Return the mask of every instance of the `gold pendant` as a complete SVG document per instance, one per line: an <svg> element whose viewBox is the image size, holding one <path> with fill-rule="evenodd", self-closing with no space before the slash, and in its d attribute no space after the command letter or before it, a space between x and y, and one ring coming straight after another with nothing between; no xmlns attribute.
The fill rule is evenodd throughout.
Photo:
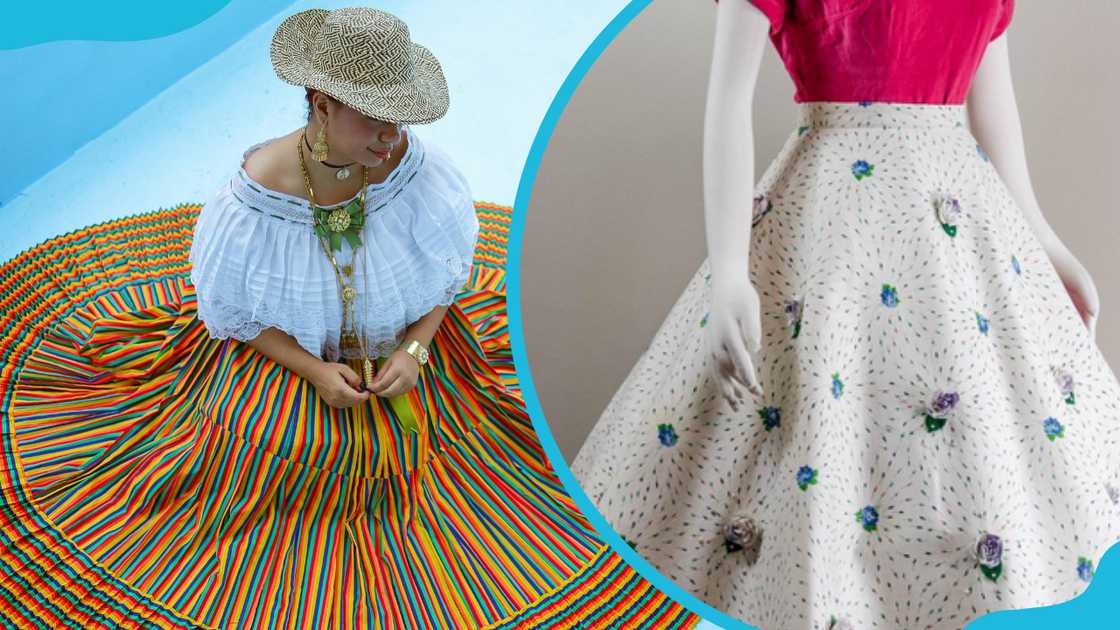
<svg viewBox="0 0 1120 630"><path fill-rule="evenodd" d="M352 332L343 332L340 338L340 347L346 350L354 350L359 348L359 341L356 334Z"/></svg>
<svg viewBox="0 0 1120 630"><path fill-rule="evenodd" d="M343 232L347 230L351 223L351 215L343 208L336 208L329 213L327 217L327 225L330 230L334 232Z"/></svg>

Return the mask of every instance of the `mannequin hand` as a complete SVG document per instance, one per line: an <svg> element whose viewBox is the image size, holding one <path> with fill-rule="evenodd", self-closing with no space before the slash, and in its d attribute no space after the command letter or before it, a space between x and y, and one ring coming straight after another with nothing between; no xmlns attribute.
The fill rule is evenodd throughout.
<svg viewBox="0 0 1120 630"><path fill-rule="evenodd" d="M1095 339L1096 322L1099 315L1099 296L1094 283L1088 272L1072 253L1064 245L1060 244L1047 249L1047 253L1075 307L1089 331L1091 339Z"/></svg>
<svg viewBox="0 0 1120 630"><path fill-rule="evenodd" d="M763 392L755 372L753 359L748 352L757 352L760 347L761 330L760 319L760 303L756 290L745 273L733 279L720 281L713 275L710 310L706 326L708 350L718 373L720 392L734 410L738 411L740 401L744 399L748 391L756 396L761 396Z"/></svg>
<svg viewBox="0 0 1120 630"><path fill-rule="evenodd" d="M370 393L362 389L360 377L347 365L343 363L323 362L317 366L310 379L319 394L329 406L340 409L353 407L369 399Z"/></svg>
<svg viewBox="0 0 1120 630"><path fill-rule="evenodd" d="M389 398L407 392L416 385L419 374L419 364L416 359L403 350L395 350L384 363L371 384L370 391L382 397Z"/></svg>

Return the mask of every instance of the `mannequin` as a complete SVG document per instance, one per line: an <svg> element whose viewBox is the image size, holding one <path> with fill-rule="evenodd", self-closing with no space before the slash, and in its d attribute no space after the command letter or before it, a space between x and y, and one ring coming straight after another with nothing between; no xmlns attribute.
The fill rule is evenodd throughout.
<svg viewBox="0 0 1120 630"><path fill-rule="evenodd" d="M704 123L703 178L706 235L712 272L712 307L707 326L708 349L721 377L719 384L721 395L737 411L749 394L759 398L764 394L754 366L761 340L761 310L759 296L743 271L749 267L750 214L744 201L754 198L754 136L751 115L753 96L770 23L766 15L749 1L717 3L717 20ZM1006 32L990 43L974 77L967 101L971 130L990 157L1056 269L1088 330L1094 338L1100 304L1097 289L1086 269L1064 245L1043 216L1030 182L1019 115L1012 85ZM752 174L750 180L741 176L742 172Z"/></svg>

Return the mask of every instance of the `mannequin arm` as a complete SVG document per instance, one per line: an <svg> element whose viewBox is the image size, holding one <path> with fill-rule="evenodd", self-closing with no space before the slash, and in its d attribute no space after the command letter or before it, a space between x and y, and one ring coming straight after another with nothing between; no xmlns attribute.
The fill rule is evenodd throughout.
<svg viewBox="0 0 1120 630"><path fill-rule="evenodd" d="M708 86L703 135L703 188L706 236L712 287L712 295L706 339L712 359L718 370L721 395L735 411L747 398L748 391L756 396L764 394L750 352L759 350L761 337L759 298L748 277L754 186L754 141L752 121L753 95L771 21L753 3L737 0L718 3L713 56Z"/></svg>
<svg viewBox="0 0 1120 630"><path fill-rule="evenodd" d="M703 133L703 187L707 249L714 279L741 273L749 264L751 206L754 193L754 142L752 116L753 95L765 46L768 42L769 18L750 2L718 2L713 55L708 86Z"/></svg>
<svg viewBox="0 0 1120 630"><path fill-rule="evenodd" d="M1048 253L1061 250L1064 246L1043 215L1033 190L1028 169L1020 117L1013 89L1008 52L1007 36L1006 32L989 44L975 75L966 101L972 133L989 157L1037 237Z"/></svg>
<svg viewBox="0 0 1120 630"><path fill-rule="evenodd" d="M1094 338L1100 305L1097 289L1088 271L1065 246L1044 217L1032 187L1028 170L1019 114L1012 85L1006 31L989 44L975 76L967 100L971 128L974 136L988 155L1054 267L1080 316Z"/></svg>

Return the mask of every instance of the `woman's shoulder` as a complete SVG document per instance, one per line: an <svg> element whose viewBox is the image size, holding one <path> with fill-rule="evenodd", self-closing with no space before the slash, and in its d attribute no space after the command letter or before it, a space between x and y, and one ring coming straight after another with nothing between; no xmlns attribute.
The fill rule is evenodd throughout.
<svg viewBox="0 0 1120 630"><path fill-rule="evenodd" d="M289 147L289 136L280 136L251 145L242 155L241 168L251 180L270 190L293 196L302 196L304 183L302 179L295 177L289 164L286 151Z"/></svg>

